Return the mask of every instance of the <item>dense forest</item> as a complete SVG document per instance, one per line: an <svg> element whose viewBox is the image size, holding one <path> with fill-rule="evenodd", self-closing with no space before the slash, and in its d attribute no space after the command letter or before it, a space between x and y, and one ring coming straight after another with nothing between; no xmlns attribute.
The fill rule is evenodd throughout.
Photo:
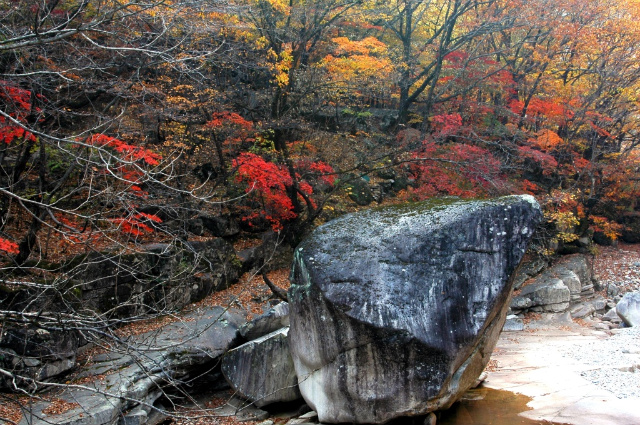
<svg viewBox="0 0 640 425"><path fill-rule="evenodd" d="M104 338L124 341L113 329L141 318L173 311L163 268L173 267L173 283L215 274L212 260L204 269L193 260L216 235L231 241L274 235L279 243L295 246L310 229L340 215L372 205L415 201L440 196L484 198L507 194L533 194L544 208L545 219L533 248L541 256L592 249L591 240L607 245L620 238L640 243L640 97L640 0L287 0L3 0L0 9L0 338L8 328L53 332L73 330L83 335L79 342ZM114 294L102 313L89 309L81 295L88 285L114 285ZM131 302L132 294L118 291L143 274L153 283L153 303L139 293L146 310ZM20 381L0 356L0 377L16 390L24 381L32 391L42 384L31 378ZM161 260L147 263L149 251ZM179 247L193 253L175 255Z"/></svg>
<svg viewBox="0 0 640 425"><path fill-rule="evenodd" d="M247 230L274 229L292 237L312 225L351 209L354 201L361 205L391 197L397 202L446 195L477 198L507 193L532 193L544 204L549 224L549 249L596 232L604 240L617 239L633 221L638 189L638 89L640 70L637 56L639 4L635 0L595 1L393 1L389 2L338 0L302 1L126 1L45 0L31 2L9 1L0 6L0 102L2 251L18 267L31 258L45 258L84 249L186 236L162 223L169 218L186 220L203 211L239 216Z"/></svg>

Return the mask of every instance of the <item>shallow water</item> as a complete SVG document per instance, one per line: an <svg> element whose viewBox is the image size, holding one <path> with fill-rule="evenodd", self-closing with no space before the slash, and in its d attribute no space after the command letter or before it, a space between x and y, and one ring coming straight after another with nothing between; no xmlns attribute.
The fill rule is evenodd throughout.
<svg viewBox="0 0 640 425"><path fill-rule="evenodd" d="M552 425L560 425L560 423L527 419L518 414L530 409L526 404L532 399L520 394L481 387L467 392L460 401L456 403L449 409L441 413L436 425Z"/></svg>

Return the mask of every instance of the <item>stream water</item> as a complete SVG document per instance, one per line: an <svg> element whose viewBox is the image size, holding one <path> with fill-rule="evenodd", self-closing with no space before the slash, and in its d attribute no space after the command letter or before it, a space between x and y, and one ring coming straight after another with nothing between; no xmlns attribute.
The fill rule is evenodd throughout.
<svg viewBox="0 0 640 425"><path fill-rule="evenodd" d="M531 409L526 405L531 399L524 395L481 387L467 392L460 401L454 404L449 410L442 412L437 425L560 425L560 423L544 421L537 421L522 417L518 414Z"/></svg>

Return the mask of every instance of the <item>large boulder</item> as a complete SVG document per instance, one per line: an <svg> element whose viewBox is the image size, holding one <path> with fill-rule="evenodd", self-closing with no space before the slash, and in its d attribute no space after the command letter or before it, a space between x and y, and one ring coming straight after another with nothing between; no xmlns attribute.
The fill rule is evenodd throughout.
<svg viewBox="0 0 640 425"><path fill-rule="evenodd" d="M539 206L531 196L514 196L488 201L467 201L448 199L374 209L340 218L319 227L295 251L290 293L290 346L301 392L306 401L318 414L320 422L383 423L396 417L418 415L448 407L473 385L488 361L504 322L512 285L510 277L518 266L541 215Z"/></svg>
<svg viewBox="0 0 640 425"><path fill-rule="evenodd" d="M632 292L624 295L624 297L620 300L616 306L616 311L618 315L627 326L640 326L640 292Z"/></svg>

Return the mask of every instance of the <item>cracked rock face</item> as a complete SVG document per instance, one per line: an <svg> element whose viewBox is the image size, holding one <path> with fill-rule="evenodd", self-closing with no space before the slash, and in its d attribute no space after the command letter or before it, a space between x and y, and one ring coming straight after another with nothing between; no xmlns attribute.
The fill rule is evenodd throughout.
<svg viewBox="0 0 640 425"><path fill-rule="evenodd" d="M464 201L449 199L372 210L343 217L319 227L296 251L292 273L292 286L289 293L291 315L290 346L301 393L323 423L382 423L401 416L419 415L449 406L473 384L487 363L504 321L512 283L510 277L520 262L534 229L541 218L540 208L531 196L513 196L490 201Z"/></svg>
<svg viewBox="0 0 640 425"><path fill-rule="evenodd" d="M300 394L297 384L297 378L290 355L288 337L289 328L283 328L242 345L230 351L222 359L222 372L225 378L234 390L243 397L251 401L258 407L262 407L272 403L293 401L300 398Z"/></svg>

